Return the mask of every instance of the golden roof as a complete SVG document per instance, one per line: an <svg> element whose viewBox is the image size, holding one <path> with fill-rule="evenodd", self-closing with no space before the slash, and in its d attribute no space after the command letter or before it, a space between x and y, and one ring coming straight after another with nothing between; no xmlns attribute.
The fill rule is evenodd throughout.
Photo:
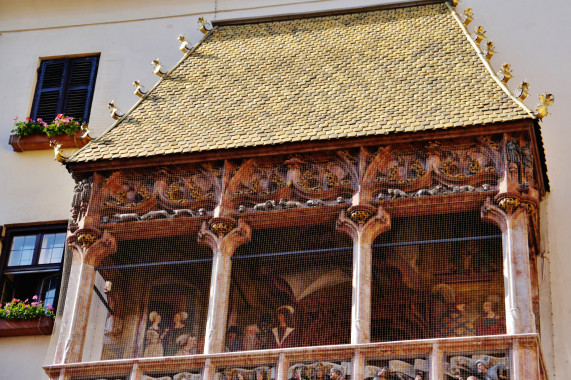
<svg viewBox="0 0 571 380"><path fill-rule="evenodd" d="M444 3L348 14L234 25L218 26L129 111L127 115L73 156L68 162L83 162L123 158L131 158L319 140L326 140L487 124L533 118L532 113L513 97L495 76L452 10Z"/></svg>

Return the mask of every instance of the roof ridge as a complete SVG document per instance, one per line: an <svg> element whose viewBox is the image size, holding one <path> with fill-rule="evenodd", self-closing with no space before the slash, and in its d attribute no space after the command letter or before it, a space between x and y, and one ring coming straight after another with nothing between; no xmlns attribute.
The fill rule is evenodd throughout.
<svg viewBox="0 0 571 380"><path fill-rule="evenodd" d="M124 115L120 117L110 126L101 133L101 135L92 140L87 144L72 155L67 159L69 160L73 159L77 155L84 150L84 148L92 142L97 142L115 128L133 112L163 81L167 77L175 70L203 44L219 26L216 25L204 35L202 39L195 44L188 52L183 55L175 65L159 78L159 80L141 97L135 103Z"/></svg>
<svg viewBox="0 0 571 380"><path fill-rule="evenodd" d="M460 27L470 44L474 49L477 53L478 56L494 80L500 87L512 100L526 111L532 118L537 119L533 111L528 107L510 91L506 84L502 83L497 74L493 69L490 62L485 59L484 53L478 44L474 40L471 34L464 23L460 18L455 8L451 6L447 0L445 4Z"/></svg>

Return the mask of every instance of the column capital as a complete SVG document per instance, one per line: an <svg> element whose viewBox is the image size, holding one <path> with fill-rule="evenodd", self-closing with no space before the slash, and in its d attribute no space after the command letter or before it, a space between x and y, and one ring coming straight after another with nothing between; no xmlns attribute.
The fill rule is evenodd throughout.
<svg viewBox="0 0 571 380"><path fill-rule="evenodd" d="M496 197L494 203L488 196L481 209L481 216L482 220L495 224L503 233L509 227L513 225L514 221L521 216L533 216L536 212L537 206L532 202L524 201L518 196L506 193Z"/></svg>
<svg viewBox="0 0 571 380"><path fill-rule="evenodd" d="M241 219L237 223L234 219L225 217L217 217L203 223L198 234L198 243L207 245L215 252L220 252L226 255L232 256L235 250L240 246L247 243L251 240L251 227Z"/></svg>
<svg viewBox="0 0 571 380"><path fill-rule="evenodd" d="M68 247L73 251L73 261L81 262L96 266L103 258L117 251L117 243L115 238L110 232L106 230L102 233L96 229L79 229L67 238Z"/></svg>
<svg viewBox="0 0 571 380"><path fill-rule="evenodd" d="M389 215L380 205L377 210L374 206L368 205L358 205L350 207L347 211L342 210L336 223L336 229L348 235L354 240L361 237L365 243L372 244L375 238L380 234L391 228L391 221Z"/></svg>

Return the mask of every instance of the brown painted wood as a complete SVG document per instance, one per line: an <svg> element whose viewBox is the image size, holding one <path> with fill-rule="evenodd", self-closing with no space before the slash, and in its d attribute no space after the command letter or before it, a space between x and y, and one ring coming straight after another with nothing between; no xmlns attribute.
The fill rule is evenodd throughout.
<svg viewBox="0 0 571 380"><path fill-rule="evenodd" d="M257 147L206 151L202 152L122 159L102 160L92 162L72 163L67 163L67 169L76 176L81 177L81 174L95 171L129 169L145 167L175 165L211 161L228 160L247 157L249 158L284 154L301 153L329 150L355 148L363 146L369 146L426 141L437 139L449 139L518 131L531 133L533 129L533 119L514 122L498 124L446 129L446 130L410 132L402 133L391 133L387 135L357 138L350 138L333 140L304 142Z"/></svg>
<svg viewBox="0 0 571 380"><path fill-rule="evenodd" d="M26 320L10 319L0 319L0 337L17 336L46 335L50 335L52 333L54 321L52 317L40 317Z"/></svg>
<svg viewBox="0 0 571 380"><path fill-rule="evenodd" d="M80 148L86 145L91 140L88 138L80 138L83 132L79 131L73 136L65 135L56 136L50 138L44 135L36 134L24 137L20 137L17 135L10 135L9 143L12 147L14 151L19 152L39 150L51 150L50 142L54 141L61 145L61 148Z"/></svg>

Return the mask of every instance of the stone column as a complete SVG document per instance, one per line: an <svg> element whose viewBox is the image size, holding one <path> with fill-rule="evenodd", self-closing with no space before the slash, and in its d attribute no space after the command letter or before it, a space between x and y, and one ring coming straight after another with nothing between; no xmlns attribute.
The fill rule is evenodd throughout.
<svg viewBox="0 0 571 380"><path fill-rule="evenodd" d="M535 318L533 312L529 255L527 205L521 202L517 197L504 196L499 198L498 205L493 204L489 197L481 209L482 220L493 223L499 227L502 233L502 240L505 302L506 310L506 326L508 334L535 333Z"/></svg>
<svg viewBox="0 0 571 380"><path fill-rule="evenodd" d="M251 237L251 227L241 220L237 224L233 219L221 217L211 219L209 223L204 222L198 236L199 243L208 245L213 250L213 258L211 280L204 349L204 354L208 354L224 352L224 343L231 278L231 257L239 246L250 241Z"/></svg>
<svg viewBox="0 0 571 380"><path fill-rule="evenodd" d="M432 352L430 356L430 374L429 379L444 379L444 355L442 350L436 342L433 346Z"/></svg>
<svg viewBox="0 0 571 380"><path fill-rule="evenodd" d="M343 210L340 215L336 226L337 230L350 236L353 241L353 263L351 331L351 344L370 343L371 299L372 251L371 247L376 237L381 233L390 229L390 218L381 207L377 210L371 205L358 205L348 208L347 213Z"/></svg>
<svg viewBox="0 0 571 380"><path fill-rule="evenodd" d="M514 338L512 352L512 360L513 364L511 368L513 379L540 380L540 367L537 343L526 342L522 342Z"/></svg>
<svg viewBox="0 0 571 380"><path fill-rule="evenodd" d="M276 380L287 380L289 365L289 363L284 353L280 353L276 369Z"/></svg>
<svg viewBox="0 0 571 380"><path fill-rule="evenodd" d="M114 237L106 231L100 239L99 231L91 229L80 229L68 238L68 247L72 250L73 254L71 269L68 281L68 287L62 319L60 332L56 349L54 364L73 363L81 360L92 295L96 272L94 268L102 258L116 251L117 247Z"/></svg>

